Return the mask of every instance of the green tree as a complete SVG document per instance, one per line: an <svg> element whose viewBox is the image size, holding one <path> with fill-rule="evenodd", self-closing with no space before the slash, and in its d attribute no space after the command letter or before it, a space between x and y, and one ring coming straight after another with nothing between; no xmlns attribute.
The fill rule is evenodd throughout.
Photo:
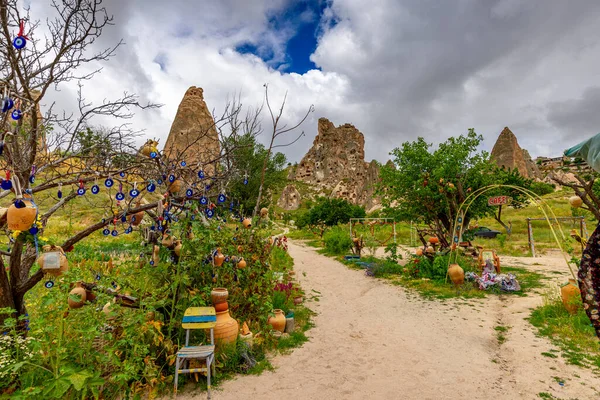
<svg viewBox="0 0 600 400"><path fill-rule="evenodd" d="M314 231L319 231L321 238L327 227L338 225L340 223L348 223L351 218L362 218L367 215L363 207L349 203L347 200L334 198L333 199L319 198L316 204L308 211L300 216L296 222L297 226L301 228L307 227Z"/></svg>
<svg viewBox="0 0 600 400"><path fill-rule="evenodd" d="M391 152L394 157L394 166L384 166L379 174L381 179L378 190L383 199L386 214L403 221L412 221L429 226L429 230L422 232L421 241L426 233L438 236L443 247L447 247L451 242L453 224L461 205L470 194L486 186L494 184L507 184L529 188L530 182L515 171L497 168L490 160L488 152L477 150L483 139L471 128L467 135L449 138L435 149L421 137L413 142L406 142ZM496 215L498 208L487 206L487 198L496 195L507 195L513 198L512 207L521 207L526 201L526 197L516 190L498 189L489 192L475 200L465 216L463 226L468 226L470 219Z"/></svg>
<svg viewBox="0 0 600 400"><path fill-rule="evenodd" d="M228 156L224 162L230 163L230 167L236 171L235 179L231 181L228 187L228 193L232 198L239 199L241 208L246 212L251 212L256 204L259 193L261 182L262 171L265 159L267 159L263 189L267 193L284 184L287 179L287 174L284 168L286 164L286 158L284 154L279 152L275 153L271 152L269 153L265 146L257 142L255 135L249 133L231 139L232 154ZM261 200L260 206L263 207L268 205L270 201L270 197L266 197Z"/></svg>

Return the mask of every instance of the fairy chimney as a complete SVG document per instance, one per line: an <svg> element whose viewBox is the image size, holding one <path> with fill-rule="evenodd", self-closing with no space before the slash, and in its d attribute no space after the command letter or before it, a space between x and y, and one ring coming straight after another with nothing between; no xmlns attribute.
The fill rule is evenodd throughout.
<svg viewBox="0 0 600 400"><path fill-rule="evenodd" d="M512 170L516 169L523 177L529 177L529 174L525 160L524 153L518 142L516 137L508 127L505 127L498 138L491 152L491 157L499 167L504 167Z"/></svg>
<svg viewBox="0 0 600 400"><path fill-rule="evenodd" d="M189 165L195 165L202 168L209 174L214 170L213 164L219 158L220 150L220 143L214 120L203 98L203 88L192 86L186 92L178 108L177 113L171 127L164 149L164 153L169 160L185 161Z"/></svg>
<svg viewBox="0 0 600 400"><path fill-rule="evenodd" d="M296 210L300 207L301 195L297 189L294 184L288 184L284 189L277 203L277 205L285 210Z"/></svg>

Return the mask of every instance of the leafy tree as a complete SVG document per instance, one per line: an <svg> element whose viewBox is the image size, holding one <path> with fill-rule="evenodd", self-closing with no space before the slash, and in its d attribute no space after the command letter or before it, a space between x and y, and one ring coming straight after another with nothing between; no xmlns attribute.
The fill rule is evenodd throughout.
<svg viewBox="0 0 600 400"><path fill-rule="evenodd" d="M318 231L322 237L327 227L338 225L340 223L348 223L351 218L362 218L367 215L363 207L349 203L347 200L335 198L331 199L323 198L319 198L316 204L307 212L301 215L296 222L297 226L301 228L307 227L314 231Z"/></svg>
<svg viewBox="0 0 600 400"><path fill-rule="evenodd" d="M267 159L263 189L266 193L285 183L287 179L287 175L284 169L286 162L286 158L284 154L279 152L275 153L268 151L265 146L257 142L256 138L251 132L233 139L232 137L230 141L235 148L226 160L236 172L235 177L228 186L229 196L240 200L240 206L243 210L248 211L253 210L256 204L261 184L261 177L265 159ZM270 198L261 200L260 207L268 205Z"/></svg>
<svg viewBox="0 0 600 400"><path fill-rule="evenodd" d="M471 128L467 135L449 138L435 149L421 137L413 142L406 142L391 152L394 157L394 166L384 166L381 170L378 191L382 196L386 214L403 221L412 221L427 225L428 229L420 233L421 239L425 244L424 234L437 235L443 247L448 247L452 237L452 227L460 207L470 194L486 186L494 184L507 184L526 187L530 186L530 181L520 176L518 172L499 168L492 163L487 152L477 150L483 139ZM487 198L496 195L507 195L513 198L512 207L521 207L526 201L526 197L516 190L498 189L489 192L475 200L464 217L463 227L466 227L471 219L495 214L499 209L487 205ZM496 219L502 220L499 214Z"/></svg>

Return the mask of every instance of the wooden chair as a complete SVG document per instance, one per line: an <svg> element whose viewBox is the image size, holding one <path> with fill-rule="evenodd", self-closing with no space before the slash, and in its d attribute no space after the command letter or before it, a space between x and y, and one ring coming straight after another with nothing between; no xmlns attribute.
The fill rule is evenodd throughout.
<svg viewBox="0 0 600 400"><path fill-rule="evenodd" d="M178 351L176 357L176 367L174 383L174 392L177 393L178 379L179 373L196 373L201 372L206 373L207 379L208 400L211 398L211 364L213 376L215 372L215 362L214 328L216 324L216 313L214 307L190 307L185 311L181 326L186 330L185 346ZM210 329L210 345L189 346L189 335L191 329ZM205 361L207 367L195 368L189 368L189 361L192 359Z"/></svg>

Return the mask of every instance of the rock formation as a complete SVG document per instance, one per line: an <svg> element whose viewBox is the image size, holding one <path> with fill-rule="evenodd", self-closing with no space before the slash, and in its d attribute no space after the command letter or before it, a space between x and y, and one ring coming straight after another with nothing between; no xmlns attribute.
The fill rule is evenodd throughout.
<svg viewBox="0 0 600 400"><path fill-rule="evenodd" d="M295 210L299 208L301 199L301 195L297 189L293 184L288 184L284 189L277 203L278 206L286 210Z"/></svg>
<svg viewBox="0 0 600 400"><path fill-rule="evenodd" d="M542 175L537 165L533 160L527 150L523 149L523 155L528 173L528 177L534 179L541 179Z"/></svg>
<svg viewBox="0 0 600 400"><path fill-rule="evenodd" d="M519 145L516 137L508 127L505 127L498 138L492 150L491 157L496 163L498 166L513 170L518 170L521 175L525 177L534 177L530 175L523 150ZM527 158L531 161L531 156Z"/></svg>
<svg viewBox="0 0 600 400"><path fill-rule="evenodd" d="M170 160L184 160L189 165L200 165L209 175L214 166L205 164L212 162L218 158L220 153L220 142L213 118L203 98L203 88L192 86L186 92L179 106L164 148L164 153Z"/></svg>
<svg viewBox="0 0 600 400"><path fill-rule="evenodd" d="M351 124L346 124L336 127L327 118L320 118L318 122L318 132L312 147L304 157L295 170L295 179L312 185L334 197L346 199L352 203L362 205L369 209L377 203L373 196L373 185L378 178L379 168L377 162L367 163L364 159L364 135Z"/></svg>

